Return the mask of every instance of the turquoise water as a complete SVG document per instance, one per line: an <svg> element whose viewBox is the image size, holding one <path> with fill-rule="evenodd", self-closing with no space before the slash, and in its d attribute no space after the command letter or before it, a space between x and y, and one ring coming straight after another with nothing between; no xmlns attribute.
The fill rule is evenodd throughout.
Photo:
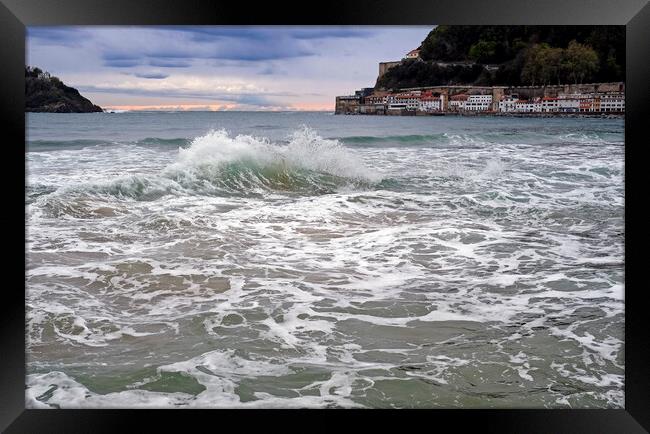
<svg viewBox="0 0 650 434"><path fill-rule="evenodd" d="M624 363L624 125L622 119L414 117L335 116L328 113L155 112L107 114L31 114L27 116L27 217L28 236L27 303L28 372L26 399L28 407L359 407L622 408Z"/></svg>

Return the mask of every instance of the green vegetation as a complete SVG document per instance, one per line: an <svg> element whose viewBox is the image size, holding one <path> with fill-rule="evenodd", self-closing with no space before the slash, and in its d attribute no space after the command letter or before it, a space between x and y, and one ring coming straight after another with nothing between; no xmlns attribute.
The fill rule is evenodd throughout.
<svg viewBox="0 0 650 434"><path fill-rule="evenodd" d="M54 77L38 68L26 66L25 69L25 94L26 98L25 111L31 112L74 113L97 112L103 111L99 106L92 104L89 100L85 98L75 89L65 85L59 78Z"/></svg>
<svg viewBox="0 0 650 434"><path fill-rule="evenodd" d="M441 84L480 83L479 79L485 69L480 65L460 65L440 66L434 63L408 59L403 61L401 64L390 69L379 79L376 87L387 88L402 88L439 85Z"/></svg>
<svg viewBox="0 0 650 434"><path fill-rule="evenodd" d="M625 60L625 28L620 26L439 26L432 30L422 43L420 49L421 60L414 61L406 60L386 72L377 82L376 88L398 88L440 85L538 85L595 82L623 81Z"/></svg>
<svg viewBox="0 0 650 434"><path fill-rule="evenodd" d="M599 65L597 52L589 46L578 43L573 39L566 49L550 47L547 43L533 45L526 50L526 60L522 70L521 77L524 82L533 85L559 84L569 81L575 83L581 82L588 77L592 77L598 71Z"/></svg>

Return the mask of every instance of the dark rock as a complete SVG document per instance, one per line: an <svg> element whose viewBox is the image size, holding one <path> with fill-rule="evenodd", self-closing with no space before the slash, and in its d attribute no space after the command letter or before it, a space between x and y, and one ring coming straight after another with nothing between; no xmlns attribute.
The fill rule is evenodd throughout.
<svg viewBox="0 0 650 434"><path fill-rule="evenodd" d="M77 89L67 86L56 77L54 77L38 68L25 67L25 112L75 113L103 112L102 108L94 104L79 93Z"/></svg>

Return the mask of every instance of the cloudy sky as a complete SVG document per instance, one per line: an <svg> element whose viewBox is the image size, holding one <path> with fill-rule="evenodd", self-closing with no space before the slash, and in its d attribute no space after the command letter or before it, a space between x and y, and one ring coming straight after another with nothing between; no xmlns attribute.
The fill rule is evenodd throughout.
<svg viewBox="0 0 650 434"><path fill-rule="evenodd" d="M417 47L433 26L422 27L330 26L323 27L197 26L129 27L104 26L100 27L29 27L27 34L27 62L59 77L66 84L76 88L94 103L106 108L122 109L245 110L333 110L335 95L351 94L354 89L374 86L380 61L399 60L410 50Z"/></svg>

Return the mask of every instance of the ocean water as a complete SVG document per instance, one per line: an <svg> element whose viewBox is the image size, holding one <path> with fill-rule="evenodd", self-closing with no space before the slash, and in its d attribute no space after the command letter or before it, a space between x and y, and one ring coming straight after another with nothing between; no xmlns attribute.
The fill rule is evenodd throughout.
<svg viewBox="0 0 650 434"><path fill-rule="evenodd" d="M26 404L29 408L236 407L501 408L624 408L624 123L622 119L565 119L335 116L328 113L151 113L27 115L27 222L26 318L27 352Z"/></svg>

